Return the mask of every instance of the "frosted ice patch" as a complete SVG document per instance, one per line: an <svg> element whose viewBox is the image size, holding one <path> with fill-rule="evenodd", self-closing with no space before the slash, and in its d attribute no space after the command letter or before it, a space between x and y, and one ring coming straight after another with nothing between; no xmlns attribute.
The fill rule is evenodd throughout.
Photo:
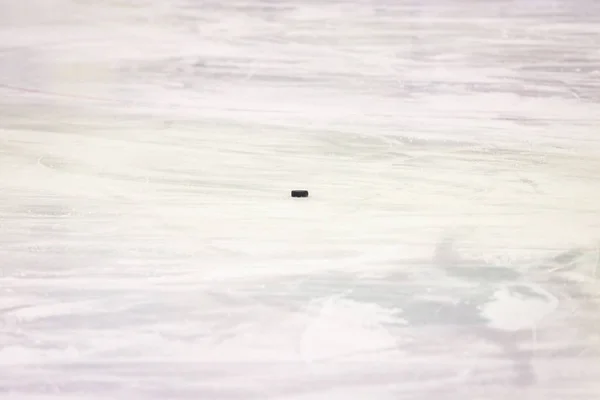
<svg viewBox="0 0 600 400"><path fill-rule="evenodd" d="M307 362L337 358L366 360L372 355L377 358L381 357L380 352L395 349L398 343L397 339L382 325L386 323L404 323L392 314L398 310L388 309L372 303L363 303L337 297L330 297L319 303L315 318L309 323L301 339L301 356Z"/></svg>
<svg viewBox="0 0 600 400"><path fill-rule="evenodd" d="M0 366L9 366L33 364L38 364L58 362L66 362L79 360L80 356L80 352L76 348L69 346L61 348L45 348L40 345L35 346L8 346L0 349Z"/></svg>
<svg viewBox="0 0 600 400"><path fill-rule="evenodd" d="M76 302L52 303L28 305L16 308L4 314L4 318L12 320L16 322L30 322L53 317L91 314L98 313L98 301L78 301Z"/></svg>
<svg viewBox="0 0 600 400"><path fill-rule="evenodd" d="M510 331L515 331L525 329L534 329L539 322L557 309L559 302L557 298L545 290L536 285L529 284L508 285L493 293L491 301L485 304L480 307L480 314L489 321L488 326L495 329Z"/></svg>

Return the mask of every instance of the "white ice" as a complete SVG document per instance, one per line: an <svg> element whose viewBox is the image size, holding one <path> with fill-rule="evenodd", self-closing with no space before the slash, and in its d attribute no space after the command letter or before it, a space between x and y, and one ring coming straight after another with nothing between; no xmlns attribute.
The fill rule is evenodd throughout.
<svg viewBox="0 0 600 400"><path fill-rule="evenodd" d="M0 399L286 399L371 399L594 400L600 397L600 286L597 281L600 263L600 4L592 0L299 1L103 0L0 0ZM308 199L290 199L290 189L309 189Z"/></svg>

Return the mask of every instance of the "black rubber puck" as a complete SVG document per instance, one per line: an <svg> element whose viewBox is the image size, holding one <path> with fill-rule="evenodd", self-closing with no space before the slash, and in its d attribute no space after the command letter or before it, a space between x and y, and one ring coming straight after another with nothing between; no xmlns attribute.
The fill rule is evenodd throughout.
<svg viewBox="0 0 600 400"><path fill-rule="evenodd" d="M291 192L291 196L293 197L302 198L308 197L309 193L307 190L292 190Z"/></svg>

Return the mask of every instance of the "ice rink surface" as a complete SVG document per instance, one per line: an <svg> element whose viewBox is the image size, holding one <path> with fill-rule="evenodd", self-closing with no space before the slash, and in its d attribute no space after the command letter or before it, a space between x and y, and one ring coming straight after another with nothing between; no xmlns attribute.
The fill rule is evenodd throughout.
<svg viewBox="0 0 600 400"><path fill-rule="evenodd" d="M600 397L600 252L600 4L593 0L420 0L299 1L295 0L183 1L0 0L0 398L21 400L186 399L352 400L357 399L594 400ZM290 189L309 189L309 199L290 199Z"/></svg>

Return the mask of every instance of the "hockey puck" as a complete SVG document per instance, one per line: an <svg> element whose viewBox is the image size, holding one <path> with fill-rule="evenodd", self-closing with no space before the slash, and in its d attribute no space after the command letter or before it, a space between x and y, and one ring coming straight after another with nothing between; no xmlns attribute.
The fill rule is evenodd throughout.
<svg viewBox="0 0 600 400"><path fill-rule="evenodd" d="M309 193L307 190L292 190L291 193L291 197L302 198L308 197Z"/></svg>

